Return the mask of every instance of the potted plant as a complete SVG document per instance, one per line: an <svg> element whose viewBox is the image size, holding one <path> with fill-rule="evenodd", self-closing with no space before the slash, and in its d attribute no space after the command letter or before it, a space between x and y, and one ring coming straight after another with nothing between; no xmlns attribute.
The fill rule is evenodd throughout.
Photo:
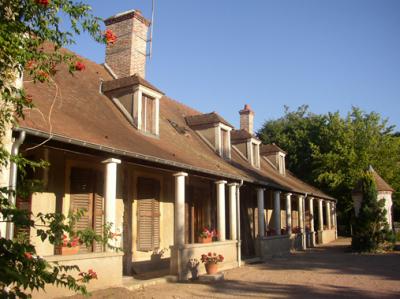
<svg viewBox="0 0 400 299"><path fill-rule="evenodd" d="M80 246L80 241L79 237L75 236L76 237L72 237L69 239L64 233L62 244L56 247L56 254L65 255L71 255L76 254L79 252Z"/></svg>
<svg viewBox="0 0 400 299"><path fill-rule="evenodd" d="M201 259L205 266L207 274L214 274L218 272L218 263L223 262L224 258L221 254L218 254L209 252L208 254L202 254Z"/></svg>
<svg viewBox="0 0 400 299"><path fill-rule="evenodd" d="M204 227L202 231L199 234L198 239L198 243L210 243L213 241L213 237L216 237L217 235L217 234L216 230L212 230L207 227Z"/></svg>

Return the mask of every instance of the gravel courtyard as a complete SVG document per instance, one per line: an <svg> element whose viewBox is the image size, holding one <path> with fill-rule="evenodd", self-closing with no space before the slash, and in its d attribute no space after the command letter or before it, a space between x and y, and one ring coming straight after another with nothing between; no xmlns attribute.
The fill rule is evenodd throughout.
<svg viewBox="0 0 400 299"><path fill-rule="evenodd" d="M339 239L331 244L304 252L297 252L286 258L271 259L265 263L249 265L225 272L225 281L204 284L200 283L175 283L150 286L140 290L131 292L121 288L117 288L94 292L92 298L240 298L335 298L339 297L348 298L400 298L400 251L389 254L361 255L348 252L349 239ZM71 298L84 298L79 295Z"/></svg>

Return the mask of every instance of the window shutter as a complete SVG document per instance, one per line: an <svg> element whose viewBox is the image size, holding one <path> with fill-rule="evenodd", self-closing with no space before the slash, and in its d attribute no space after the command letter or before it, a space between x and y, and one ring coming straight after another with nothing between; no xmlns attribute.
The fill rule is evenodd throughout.
<svg viewBox="0 0 400 299"><path fill-rule="evenodd" d="M102 174L97 172L96 177L96 187L94 195L93 226L95 233L102 236L103 235L104 217L104 206L103 187L103 183ZM100 252L104 251L104 247L102 243L100 242L94 242L93 246L94 252Z"/></svg>
<svg viewBox="0 0 400 299"><path fill-rule="evenodd" d="M16 202L16 207L21 210L26 210L24 211L31 212L32 210L31 206L32 200L32 195L29 196L29 197L25 199L18 196L17 195ZM28 238L30 238L30 227L20 227L16 225L15 227L14 236L15 237L20 234L23 235L24 235Z"/></svg>
<svg viewBox="0 0 400 299"><path fill-rule="evenodd" d="M143 251L150 251L159 248L160 244L160 206L159 202L160 188L160 184L157 180L145 178L138 178L138 250Z"/></svg>

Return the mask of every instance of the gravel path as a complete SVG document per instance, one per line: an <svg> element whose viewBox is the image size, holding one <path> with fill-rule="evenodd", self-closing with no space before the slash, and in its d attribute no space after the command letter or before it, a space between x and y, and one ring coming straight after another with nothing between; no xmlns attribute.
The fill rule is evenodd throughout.
<svg viewBox="0 0 400 299"><path fill-rule="evenodd" d="M117 288L94 292L92 298L221 298L335 298L339 297L348 298L400 298L400 251L388 254L361 255L348 252L349 239L340 239L326 246L317 248L303 252L297 252L286 258L275 258L261 264L250 265L225 272L225 281L204 284L200 283L186 283L164 284L152 286L133 292L121 288ZM72 298L83 298L78 295Z"/></svg>

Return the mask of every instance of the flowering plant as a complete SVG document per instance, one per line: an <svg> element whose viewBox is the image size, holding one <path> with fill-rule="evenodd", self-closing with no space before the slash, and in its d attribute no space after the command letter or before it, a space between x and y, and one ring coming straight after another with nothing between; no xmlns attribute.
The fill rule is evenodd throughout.
<svg viewBox="0 0 400 299"><path fill-rule="evenodd" d="M202 254L201 257L201 261L206 264L211 263L218 264L216 263L223 262L224 258L221 254L216 254L215 252L213 253L209 252L208 254Z"/></svg>
<svg viewBox="0 0 400 299"><path fill-rule="evenodd" d="M80 245L80 241L79 237L75 236L69 239L68 239L67 235L64 234L63 236L62 247L75 247Z"/></svg>
<svg viewBox="0 0 400 299"><path fill-rule="evenodd" d="M217 237L218 235L218 234L216 230L215 229L211 230L210 228L206 227L204 227L202 231L199 233L199 237L202 238L207 238L212 237L210 238Z"/></svg>

